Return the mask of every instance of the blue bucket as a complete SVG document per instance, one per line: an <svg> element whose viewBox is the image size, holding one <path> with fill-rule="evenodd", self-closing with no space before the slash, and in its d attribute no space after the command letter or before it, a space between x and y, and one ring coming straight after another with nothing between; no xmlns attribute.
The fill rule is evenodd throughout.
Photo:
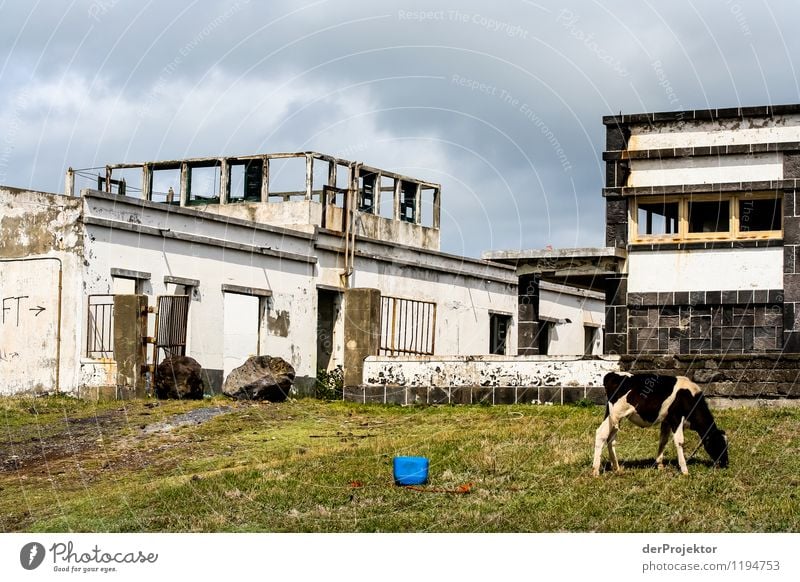
<svg viewBox="0 0 800 582"><path fill-rule="evenodd" d="M428 479L429 460L425 457L408 456L404 457L395 457L393 460L393 471L395 484L403 486L410 485L417 485L426 483Z"/></svg>

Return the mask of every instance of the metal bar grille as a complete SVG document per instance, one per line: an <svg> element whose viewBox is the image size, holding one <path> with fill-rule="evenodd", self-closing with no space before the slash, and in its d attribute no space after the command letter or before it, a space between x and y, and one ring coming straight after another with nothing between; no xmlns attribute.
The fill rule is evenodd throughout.
<svg viewBox="0 0 800 582"><path fill-rule="evenodd" d="M188 317L189 297L185 295L167 295L157 297L157 318L155 352L155 364L158 365L160 350L164 351L164 357L179 356L185 355Z"/></svg>
<svg viewBox="0 0 800 582"><path fill-rule="evenodd" d="M435 347L436 303L386 296L381 296L381 338L379 355L433 355Z"/></svg>
<svg viewBox="0 0 800 582"><path fill-rule="evenodd" d="M114 309L113 294L94 294L88 296L88 311L87 330L86 357L97 359L106 358L113 358L113 321Z"/></svg>

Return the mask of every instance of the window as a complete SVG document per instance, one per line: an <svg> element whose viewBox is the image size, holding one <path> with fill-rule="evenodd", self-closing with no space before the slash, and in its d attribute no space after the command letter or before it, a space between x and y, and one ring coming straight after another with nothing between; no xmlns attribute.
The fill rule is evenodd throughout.
<svg viewBox="0 0 800 582"><path fill-rule="evenodd" d="M417 221L417 184L410 182L402 181L400 189L400 220L405 222L416 223Z"/></svg>
<svg viewBox="0 0 800 582"><path fill-rule="evenodd" d="M206 166L189 166L187 180L187 204L218 204L220 201L220 195L219 191L220 183L220 162L216 161L212 165Z"/></svg>
<svg viewBox="0 0 800 582"><path fill-rule="evenodd" d="M381 296L381 335L379 351L379 355L433 355L435 346L436 312L436 303L386 296Z"/></svg>
<svg viewBox="0 0 800 582"><path fill-rule="evenodd" d="M718 201L698 201L688 200L688 232L692 234L697 233L727 233L730 229L730 204L728 200Z"/></svg>
<svg viewBox="0 0 800 582"><path fill-rule="evenodd" d="M539 353L539 355L549 355L550 337L553 326L552 322L542 320L539 323L539 330L537 338Z"/></svg>
<svg viewBox="0 0 800 582"><path fill-rule="evenodd" d="M594 349L599 343L600 328L594 326L584 325L584 338L585 340L584 355L590 356L600 352Z"/></svg>
<svg viewBox="0 0 800 582"><path fill-rule="evenodd" d="M674 242L708 240L731 240L777 238L782 238L782 194L768 192L735 194L703 194L683 196L643 197L631 200L630 224L631 243Z"/></svg>
<svg viewBox="0 0 800 582"><path fill-rule="evenodd" d="M86 357L95 359L114 358L113 338L114 324L113 318L114 306L113 294L95 294L88 297L88 307Z"/></svg>
<svg viewBox="0 0 800 582"><path fill-rule="evenodd" d="M358 196L358 211L369 213L374 213L375 209L375 187L377 179L377 175L373 173L363 173L360 177L360 186Z"/></svg>
<svg viewBox="0 0 800 582"><path fill-rule="evenodd" d="M112 281L111 284L111 292L114 294L147 294L152 291L150 284L151 273L118 268L111 268L110 272Z"/></svg>
<svg viewBox="0 0 800 582"><path fill-rule="evenodd" d="M679 233L679 204L676 200L675 202L643 203L638 205L637 221L638 227L638 236L649 236L672 235Z"/></svg>
<svg viewBox="0 0 800 582"><path fill-rule="evenodd" d="M777 231L781 231L782 227L782 200L778 197L756 199L750 198L743 198L739 200L738 214L739 218L739 228L741 233Z"/></svg>
<svg viewBox="0 0 800 582"><path fill-rule="evenodd" d="M230 186L228 201L232 203L237 202L253 201L257 202L261 200L261 194L263 171L263 160L259 159L255 159L242 162L231 162L229 169L230 174L229 179Z"/></svg>
<svg viewBox="0 0 800 582"><path fill-rule="evenodd" d="M490 313L490 330L489 353L495 355L505 355L507 352L507 338L512 321L512 317L506 314Z"/></svg>

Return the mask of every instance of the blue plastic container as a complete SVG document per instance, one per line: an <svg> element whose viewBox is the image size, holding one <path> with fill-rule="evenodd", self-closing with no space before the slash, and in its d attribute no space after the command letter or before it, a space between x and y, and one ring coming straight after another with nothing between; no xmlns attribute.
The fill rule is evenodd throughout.
<svg viewBox="0 0 800 582"><path fill-rule="evenodd" d="M429 461L426 457L405 456L403 457L395 457L393 460L393 471L395 483L402 486L411 485L417 485L426 483L428 479Z"/></svg>

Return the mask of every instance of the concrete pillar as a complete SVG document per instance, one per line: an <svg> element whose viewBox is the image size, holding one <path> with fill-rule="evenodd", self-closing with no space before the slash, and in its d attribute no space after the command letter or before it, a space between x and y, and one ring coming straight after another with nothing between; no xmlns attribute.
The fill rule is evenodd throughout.
<svg viewBox="0 0 800 582"><path fill-rule="evenodd" d="M346 289L345 295L344 318L344 383L345 387L358 386L363 384L363 375L364 359L368 356L377 355L380 347L381 321L381 295L379 290L364 288Z"/></svg>
<svg viewBox="0 0 800 582"><path fill-rule="evenodd" d="M797 206L797 190L788 190L783 193L784 233L783 247L784 251L783 301L783 353L800 353L800 309L800 263L798 265L800 245L800 210Z"/></svg>
<svg viewBox="0 0 800 582"><path fill-rule="evenodd" d="M518 355L539 355L539 341L538 337L540 328L539 321L539 277L535 275L520 275L518 282Z"/></svg>
<svg viewBox="0 0 800 582"><path fill-rule="evenodd" d="M148 299L146 295L114 295L114 355L117 365L117 398L121 399L140 398L146 397L146 347Z"/></svg>
<svg viewBox="0 0 800 582"><path fill-rule="evenodd" d="M604 335L604 353L609 354L628 354L628 318L627 295L627 275L621 275L614 277L606 278L606 315Z"/></svg>

